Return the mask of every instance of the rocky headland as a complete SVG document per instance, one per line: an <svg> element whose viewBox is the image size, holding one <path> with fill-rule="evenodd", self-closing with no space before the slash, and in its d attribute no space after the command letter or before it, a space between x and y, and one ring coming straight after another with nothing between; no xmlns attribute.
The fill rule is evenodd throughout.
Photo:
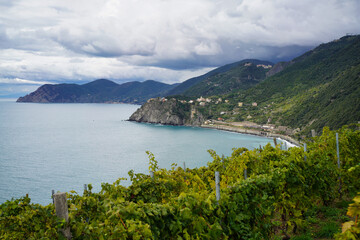
<svg viewBox="0 0 360 240"><path fill-rule="evenodd" d="M181 102L175 99L157 98L150 99L132 114L129 119L131 121L141 122L162 124L167 125L177 125L200 126L204 121L204 117L194 107L189 104Z"/></svg>
<svg viewBox="0 0 360 240"><path fill-rule="evenodd" d="M203 127L204 128L209 128L234 132L261 136L265 137L280 138L298 146L301 144L288 134L280 134L285 129L279 129L279 127L264 125L264 126L249 122L228 122L213 120L207 120L200 112L195 103L191 103L177 100L173 98L169 99L165 98L151 98L134 113L130 116L129 121L148 123L179 126L179 125Z"/></svg>

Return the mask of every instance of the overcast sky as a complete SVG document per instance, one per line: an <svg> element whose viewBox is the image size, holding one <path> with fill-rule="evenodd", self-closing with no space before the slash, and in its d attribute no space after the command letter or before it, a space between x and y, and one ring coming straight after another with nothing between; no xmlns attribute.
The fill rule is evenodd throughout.
<svg viewBox="0 0 360 240"><path fill-rule="evenodd" d="M0 97L20 96L33 91L42 84L65 82L83 83L100 78L112 79L119 83L127 81L151 79L167 83L176 83L204 73L218 66L248 58L253 58L275 62L283 60L289 60L321 43L328 42L348 34L360 34L360 0L164 0L0 0Z"/></svg>

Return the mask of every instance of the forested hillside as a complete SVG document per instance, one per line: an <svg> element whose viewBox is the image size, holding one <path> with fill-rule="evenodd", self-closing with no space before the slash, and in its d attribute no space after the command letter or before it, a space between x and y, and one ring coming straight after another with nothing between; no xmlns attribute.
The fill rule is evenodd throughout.
<svg viewBox="0 0 360 240"><path fill-rule="evenodd" d="M198 96L208 96L231 93L237 90L243 90L254 86L265 79L267 73L273 64L271 62L252 59L246 59L241 61L225 65L215 69L203 75L185 81L167 93L167 95L179 95L195 97Z"/></svg>
<svg viewBox="0 0 360 240"><path fill-rule="evenodd" d="M356 123L360 120L360 36L346 36L340 39L321 45L297 58L287 63L283 63L276 65L277 71L270 71L267 78L246 90L234 90L231 76L235 73L240 74L245 73L245 65L241 73L233 69L216 75L193 86L184 92L199 96L204 93L210 93L212 100L203 105L195 103L198 111L207 119L216 119L220 118L226 121L251 121L261 124L271 124L275 126L286 126L296 130L302 134L309 134L311 129L319 131L325 126L335 129L339 128L345 124ZM217 91L222 92L226 88L230 94L217 94ZM178 95L177 99L190 99ZM217 79L222 82L215 86ZM227 101L217 101L218 98Z"/></svg>
<svg viewBox="0 0 360 240"><path fill-rule="evenodd" d="M307 129L314 128L318 130L325 126L329 126L332 128L338 128L345 124L360 121L360 36L347 36L329 43L323 44L311 51L293 60L294 63L281 72L276 74L248 91L244 94L235 98L240 101L257 102L259 107L259 113L264 114L274 122L295 128L299 127Z"/></svg>
<svg viewBox="0 0 360 240"><path fill-rule="evenodd" d="M249 60L244 60L234 67L225 72L217 74L207 78L188 89L182 95L189 96L210 96L226 94L239 91L248 89L256 85L262 81L266 78L266 73L271 69L272 65L271 63L267 63L263 61Z"/></svg>

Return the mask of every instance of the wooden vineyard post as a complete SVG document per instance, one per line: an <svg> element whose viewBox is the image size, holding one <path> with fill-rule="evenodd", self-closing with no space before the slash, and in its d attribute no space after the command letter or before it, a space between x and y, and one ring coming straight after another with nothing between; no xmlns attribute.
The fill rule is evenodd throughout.
<svg viewBox="0 0 360 240"><path fill-rule="evenodd" d="M306 153L307 151L307 145L308 144L304 143L304 161L308 160L307 159Z"/></svg>
<svg viewBox="0 0 360 240"><path fill-rule="evenodd" d="M220 173L217 171L215 171L215 180L216 196L216 200L219 205L220 195Z"/></svg>
<svg viewBox="0 0 360 240"><path fill-rule="evenodd" d="M63 219L64 219L67 224L68 222L68 207L67 202L66 193L62 192L64 193L57 193L53 195L54 202L56 214L58 218ZM71 235L70 228L68 227L65 228L60 230L63 235L64 235L66 239L71 239L72 236Z"/></svg>
<svg viewBox="0 0 360 240"><path fill-rule="evenodd" d="M52 190L52 194L51 197L54 205L54 199L53 195L55 194L55 190Z"/></svg>
<svg viewBox="0 0 360 240"><path fill-rule="evenodd" d="M245 167L244 172L244 180L248 179L247 178L247 169Z"/></svg>

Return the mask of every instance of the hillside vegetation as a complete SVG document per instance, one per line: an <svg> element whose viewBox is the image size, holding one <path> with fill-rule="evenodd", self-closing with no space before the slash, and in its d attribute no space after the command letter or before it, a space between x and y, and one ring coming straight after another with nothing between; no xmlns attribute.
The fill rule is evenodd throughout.
<svg viewBox="0 0 360 240"><path fill-rule="evenodd" d="M264 80L269 69L262 67L257 67L257 65L272 66L274 63L253 59L246 59L241 61L219 67L203 75L185 81L167 93L167 95L179 95L195 97L196 96L209 96L223 94L227 94L237 90L242 90L247 89L255 85ZM246 63L249 66L245 66Z"/></svg>
<svg viewBox="0 0 360 240"><path fill-rule="evenodd" d="M272 64L264 65L259 62L261 61L248 61L244 60L236 66L225 72L217 74L207 78L188 89L182 95L189 96L209 96L227 94L241 90L245 90L254 86L264 80L269 69L264 67L272 66Z"/></svg>
<svg viewBox="0 0 360 240"><path fill-rule="evenodd" d="M340 39L319 46L288 63L282 63L275 65L276 71L271 70L266 79L251 87L246 90L235 90L231 87L233 83L231 76L236 71L230 70L214 76L209 80L205 80L191 87L184 92L199 96L207 92L214 101L198 107L205 118L212 119L222 118L226 121L243 121L247 120L262 124L272 124L276 126L286 126L296 129L298 133L308 135L313 128L319 132L324 126L328 126L332 129L337 129L345 124L356 123L360 120L360 36L347 36ZM212 88L217 79L223 78L221 83L217 87L221 93L223 87L228 89L229 94L218 94L216 88ZM178 99L189 99L178 95ZM218 98L228 101L218 102Z"/></svg>
<svg viewBox="0 0 360 240"><path fill-rule="evenodd" d="M103 183L100 193L92 193L91 186L81 195L75 192L68 193L69 223L56 218L53 203L46 206L31 203L28 196L18 199L10 200L0 205L0 239L61 239L60 229L69 226L74 239L300 239L360 239L360 227L358 219L360 212L360 191L352 204L352 199L359 190L360 162L360 131L344 127L339 131L340 155L341 164L339 169L337 162L335 133L325 128L322 135L307 141L308 151L304 152L304 148L291 148L287 151L281 150L280 146L273 147L269 144L262 149L249 150L244 148L235 149L230 157L219 157L216 152L209 150L214 160L206 166L195 169L182 169L173 164L172 170L160 169L154 156L149 152L149 170L154 172L154 177L144 174L128 172L132 183L129 187L120 186L122 177L113 184ZM217 170L220 175L220 200L216 200L214 174Z"/></svg>
<svg viewBox="0 0 360 240"><path fill-rule="evenodd" d="M324 126L329 126L335 129L343 125L360 120L360 36L348 36L326 44L323 44L311 51L293 60L295 63L248 91L239 100L250 101L254 101L259 104L261 113L284 125L309 129L314 128L319 130ZM263 109L267 104L271 106L270 110Z"/></svg>

